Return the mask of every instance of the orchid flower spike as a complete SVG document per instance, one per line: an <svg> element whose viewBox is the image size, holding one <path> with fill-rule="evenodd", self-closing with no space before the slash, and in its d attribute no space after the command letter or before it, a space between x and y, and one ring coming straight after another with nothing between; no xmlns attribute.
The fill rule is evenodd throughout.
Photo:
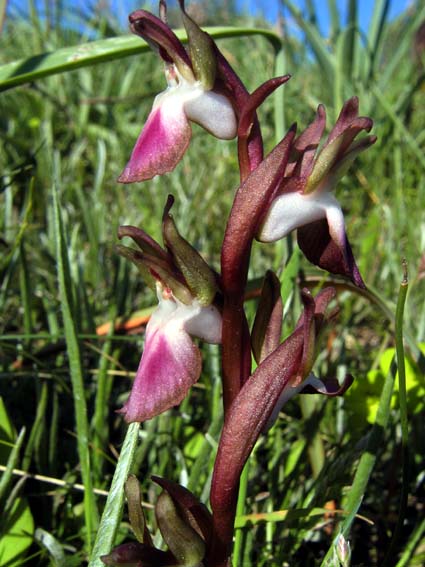
<svg viewBox="0 0 425 567"><path fill-rule="evenodd" d="M345 103L335 125L320 151L316 152L325 126L326 116L324 107L320 105L314 122L294 141L293 154L289 162L279 191L267 212L257 237L261 242L273 242L286 236L295 229L298 229L298 243L309 261L332 273L347 276L359 287L365 287L354 258L346 233L343 213L340 205L332 193L338 181L345 173L357 155L376 141L376 136L367 136L355 142L356 136L363 130L369 132L373 124L372 119L358 116L358 99L354 96Z"/></svg>
<svg viewBox="0 0 425 567"><path fill-rule="evenodd" d="M119 237L130 236L138 245L141 251L122 246L118 248L119 253L134 262L150 286L156 290L158 305L147 324L145 346L128 401L119 412L123 414L127 422L141 422L151 418L180 403L186 396L190 388L198 379L201 373L201 355L198 347L192 342L191 335L207 342L217 344L221 342L221 313L214 303L217 292L216 276L195 249L178 233L169 211L173 200L169 200L165 210L163 222L163 234L167 250L163 249L143 231L134 227L120 227Z"/></svg>
<svg viewBox="0 0 425 567"><path fill-rule="evenodd" d="M152 110L132 152L130 159L117 181L124 183L129 183L147 180L155 176L172 171L185 153L191 138L191 130L190 121L197 123L219 139L233 139L237 132L237 118L231 101L222 83L216 79L217 62L216 48L212 40L185 12L184 3L180 2L183 18L189 41L189 54L185 49L179 39L163 21L143 9L135 11L129 17L131 31L145 39L158 53L164 62L167 89L155 98ZM165 1L160 4L165 10Z"/></svg>

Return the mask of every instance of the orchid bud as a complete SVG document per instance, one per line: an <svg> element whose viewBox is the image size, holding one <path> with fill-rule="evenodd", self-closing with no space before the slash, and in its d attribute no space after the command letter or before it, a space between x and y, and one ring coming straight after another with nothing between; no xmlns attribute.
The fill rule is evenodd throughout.
<svg viewBox="0 0 425 567"><path fill-rule="evenodd" d="M351 551L349 541L347 541L342 533L337 536L336 547L336 553L339 561L342 567L350 567Z"/></svg>
<svg viewBox="0 0 425 567"><path fill-rule="evenodd" d="M172 559L168 553L159 550L155 548L141 543L134 542L130 542L118 546L112 550L109 554L99 557L105 565L116 567L162 567L173 565Z"/></svg>
<svg viewBox="0 0 425 567"><path fill-rule="evenodd" d="M251 338L252 348L255 360L258 364L279 346L280 342L282 327L283 307L280 292L280 282L276 275L272 272L268 271L265 276L260 298L253 326Z"/></svg>
<svg viewBox="0 0 425 567"><path fill-rule="evenodd" d="M158 498L155 508L155 512L161 533L170 550L176 558L179 564L183 567L195 567L199 565L205 554L205 543L195 530L186 523L180 515L170 495L165 490Z"/></svg>

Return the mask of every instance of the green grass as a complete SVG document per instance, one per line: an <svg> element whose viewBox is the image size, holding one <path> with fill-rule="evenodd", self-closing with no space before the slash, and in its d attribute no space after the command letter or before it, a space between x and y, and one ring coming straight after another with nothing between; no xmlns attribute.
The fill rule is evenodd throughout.
<svg viewBox="0 0 425 567"><path fill-rule="evenodd" d="M116 43L111 60L97 65L90 59L80 69L59 68L57 73L0 92L0 389L6 411L0 405L0 464L7 468L0 480L2 529L11 532L10 518L15 506L20 506L15 528L24 546L22 557L5 565L81 565L88 561L106 498L92 489L109 490L127 428L116 411L126 399L143 348L143 333L96 336L96 327L151 306L155 300L130 264L115 253L117 227L122 224L140 226L160 241L160 220L168 192L175 195L174 217L183 234L218 270L224 220L238 183L235 142L217 142L196 126L192 145L174 173L141 185L123 186L116 183L157 92L165 88L161 67L155 55L148 52L126 57ZM394 319L404 256L409 266L409 293L403 315L407 354L423 388L423 370L418 370L418 344L425 341L425 203L424 66L413 55L413 37L425 14L419 3L393 23L385 19L385 2L376 1L375 17L367 33L368 49L355 30L355 2L351 2L351 22L345 27L334 12L333 36L324 39L307 17L302 21L312 49L307 50L296 37L286 37L279 61L279 70L293 75L281 94L266 102L260 110L266 149L272 149L278 132L296 120L302 129L312 118L317 103L326 103L330 125L345 98L358 94L362 113L374 117L378 143L360 158L336 191L346 213L348 233L366 283L382 302L382 306L346 287L339 290L341 314L319 358L316 371L324 376L352 372L358 383L343 399L317 400L307 409L296 398L287 405L276 425L257 445L245 477L246 500L239 506L236 565L320 565L340 528L350 541L354 565L381 565L397 523L402 483L401 454L408 445L408 499L391 564L420 566L424 561L424 526L420 508L425 452L421 407L411 404L415 393L407 384L408 437L400 434L400 409L389 401L388 382L380 381L377 398L388 402L373 428L366 419L372 370L379 370L383 352L395 343ZM120 488L128 468L142 481L144 501L153 504L158 496L149 478L152 473L182 482L207 503L212 466L222 421L219 348L204 345L202 378L181 406L142 425L115 481ZM48 29L36 10L31 21L6 19L0 38L0 90L9 63L49 51L60 57L65 47L82 45L92 36L101 41L124 33L108 19L84 23L92 34L62 29L60 19ZM266 37L256 36L220 39L220 47L251 90L274 73L275 51ZM300 305L288 274L299 269L318 283L323 274L294 256L283 280L286 332L291 330ZM250 278L259 278L270 265L277 270L289 259L288 245L255 245ZM122 493L107 543L131 538L126 515L121 519ZM358 513L370 520L354 519L346 531L349 500L362 501ZM16 469L64 482L62 486L16 475ZM359 488L358 472L370 466L359 491L350 497L350 487ZM320 512L329 501L341 512L325 517ZM379 444L373 444L373 463L368 456L379 425ZM148 526L155 532L155 518L148 509ZM247 312L252 320L255 304L247 302ZM245 28L254 22L237 20Z"/></svg>

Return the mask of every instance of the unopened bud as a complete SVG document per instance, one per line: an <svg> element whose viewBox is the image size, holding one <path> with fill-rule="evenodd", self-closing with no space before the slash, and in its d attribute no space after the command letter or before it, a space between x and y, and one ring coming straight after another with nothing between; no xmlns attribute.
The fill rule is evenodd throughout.
<svg viewBox="0 0 425 567"><path fill-rule="evenodd" d="M205 543L201 537L186 523L180 515L172 499L167 492L162 492L158 499L155 509L156 516L161 533L170 550L182 567L197 567L201 562L205 554Z"/></svg>

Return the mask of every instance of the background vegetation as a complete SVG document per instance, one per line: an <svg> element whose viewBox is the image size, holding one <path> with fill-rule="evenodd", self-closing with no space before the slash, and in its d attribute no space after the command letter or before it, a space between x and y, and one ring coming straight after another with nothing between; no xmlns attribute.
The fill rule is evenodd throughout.
<svg viewBox="0 0 425 567"><path fill-rule="evenodd" d="M123 186L116 183L157 92L164 88L162 68L154 54L143 54L50 76L0 93L0 387L0 461L1 565L68 566L85 564L127 426L115 412L126 398L143 346L143 318L155 301L131 265L114 252L119 224L139 225L159 240L162 210L168 193L176 195L174 214L182 233L218 268L224 220L238 182L235 142L217 142L195 126L193 144L174 173L147 183ZM296 120L302 129L311 119L319 101L326 105L331 125L345 99L357 93L363 114L374 118L378 143L361 158L339 186L337 194L346 212L348 233L370 293L361 297L348 285L338 283L341 312L338 324L328 337L316 369L322 375L354 374L356 383L342 400L296 398L288 404L272 431L259 442L247 473L247 495L239 515L235 565L320 565L332 541L332 534L349 499L361 455L373 455L372 474L359 493L361 518L351 524L352 565L424 565L424 366L420 353L425 341L425 140L424 125L425 13L419 1L395 21L386 21L387 2L377 0L370 28L364 35L357 28L357 1L349 1L349 22L342 22L331 0L332 25L328 38L319 35L312 1L305 15L285 0L285 16L298 20L303 34L290 36L285 18L276 26L284 45L277 64L292 76L277 110L287 127ZM213 461L221 420L218 348L205 345L203 377L181 406L142 425L134 470L141 482L148 505L157 499L149 477L153 473L180 481L207 502ZM48 3L42 13L30 2L27 17L5 17L0 38L0 65L36 54L125 33L112 13L92 8L79 15L66 2ZM400 416L397 394L372 430L384 383L391 386L395 304L402 275L401 258L408 260L410 288L405 313L409 431L409 459L402 482ZM290 262L282 278L288 332L299 310L299 300L291 285L291 278L319 285L324 278L285 243L255 247L251 278L261 277L269 265L280 272ZM275 73L275 51L263 36L219 40L220 47L251 90ZM203 24L269 25L235 13L232 2L196 3L196 15ZM267 149L275 144L275 110L271 99L260 109ZM403 489L409 494L394 546L390 548ZM131 537L125 515L117 541ZM122 324L114 330L104 331L109 321ZM255 305L247 302L247 311L253 314ZM5 77L0 66L0 90ZM155 531L154 515L147 519Z"/></svg>

